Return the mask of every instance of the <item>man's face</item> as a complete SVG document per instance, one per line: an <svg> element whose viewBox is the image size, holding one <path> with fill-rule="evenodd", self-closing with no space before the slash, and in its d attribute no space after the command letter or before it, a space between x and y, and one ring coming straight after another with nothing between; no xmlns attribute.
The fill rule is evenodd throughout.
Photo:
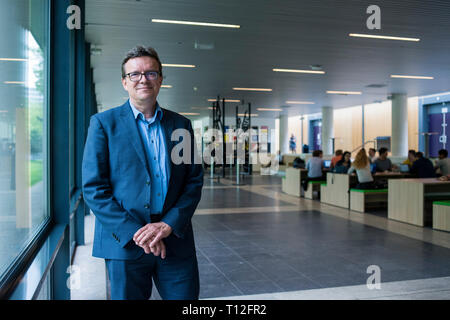
<svg viewBox="0 0 450 320"><path fill-rule="evenodd" d="M372 158L375 154L376 153L372 150L369 150L369 154Z"/></svg>
<svg viewBox="0 0 450 320"><path fill-rule="evenodd" d="M155 101L160 89L162 82L162 78L158 73L158 78L155 80L147 80L144 74L138 82L131 81L129 77L122 78L122 83L124 88L128 93L130 97L133 101L140 102L148 102ZM156 59L149 57L140 57L129 59L124 66L125 74L133 72L142 72L153 71L160 72L158 63Z"/></svg>

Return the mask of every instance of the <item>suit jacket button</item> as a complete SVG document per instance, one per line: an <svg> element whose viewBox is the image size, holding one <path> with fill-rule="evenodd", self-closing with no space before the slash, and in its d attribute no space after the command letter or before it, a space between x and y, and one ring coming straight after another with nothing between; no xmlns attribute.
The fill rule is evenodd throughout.
<svg viewBox="0 0 450 320"><path fill-rule="evenodd" d="M144 206L144 208L149 209L150 206L147 204Z"/></svg>

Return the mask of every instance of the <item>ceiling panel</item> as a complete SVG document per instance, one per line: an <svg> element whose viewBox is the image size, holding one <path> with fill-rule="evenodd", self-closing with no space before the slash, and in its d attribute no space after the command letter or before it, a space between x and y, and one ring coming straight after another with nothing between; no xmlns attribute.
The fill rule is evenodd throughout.
<svg viewBox="0 0 450 320"><path fill-rule="evenodd" d="M161 105L179 112L193 112L192 107L207 107L211 105L206 99L218 96L239 99L252 103L253 108L264 107L282 108L286 114L319 112L322 106L343 107L371 103L378 100L384 100L392 93L404 93L413 96L450 91L450 36L450 1L378 1L381 11L382 30L368 30L366 25L368 1L352 0L275 1L197 0L186 1L86 0L86 39L101 50L101 54L92 57L97 98L104 110L116 106L125 101L126 93L120 84L120 65L125 53L134 46L140 44L155 47L163 63L196 64L196 69L164 68L164 82L174 87L161 90L159 97ZM237 24L241 25L241 29L228 29L151 23L152 18ZM410 42L355 38L349 37L348 33L367 33L421 38L421 42ZM326 75L294 74L273 72L272 68L308 68L312 65L322 65ZM391 79L389 74L431 75L435 80ZM232 87L257 87L274 89L269 93L233 92ZM328 95L325 90L363 91L361 96ZM306 100L316 102L313 106L286 106L286 100ZM215 46L213 50L198 50L193 47L196 42ZM260 117L273 117L279 113L258 111ZM372 84L386 85L379 88L366 87ZM209 115L210 111L202 110L202 115Z"/></svg>

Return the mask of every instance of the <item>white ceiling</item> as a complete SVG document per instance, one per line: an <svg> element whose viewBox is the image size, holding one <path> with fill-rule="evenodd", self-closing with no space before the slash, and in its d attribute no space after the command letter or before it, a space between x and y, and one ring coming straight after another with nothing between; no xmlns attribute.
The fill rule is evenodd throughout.
<svg viewBox="0 0 450 320"><path fill-rule="evenodd" d="M120 83L121 61L128 50L138 44L155 47L163 63L195 64L195 69L163 68L164 82L174 87L161 90L158 100L162 106L180 112L199 112L203 115L210 115L211 110L193 110L190 108L212 106L206 99L218 96L244 100L252 103L252 109L262 117L276 117L280 112L255 111L260 107L285 109L282 113L291 115L320 112L322 106L343 107L372 103L378 100L384 100L392 93L405 93L412 97L450 90L450 0L425 0L368 1L354 0L270 0L86 0L86 40L102 50L102 54L92 56L97 99L103 110L120 105L127 95ZM231 29L152 23L151 18L237 24L241 29ZM366 7L375 3L381 7L381 30L368 30L366 26ZM349 37L348 33L365 33L420 38L421 42L410 42L355 38ZM272 68L310 69L310 65L322 65L326 75L297 74L273 72ZM390 74L424 75L433 76L434 80L391 79ZM272 92L257 93L233 91L232 87L273 88ZM361 96L327 95L326 90L363 91ZM310 106L287 106L286 100L305 100L316 102ZM214 50L199 50L194 48L194 42L214 45ZM235 112L235 103L229 103L226 114L232 116ZM367 88L372 84L385 84L383 88Z"/></svg>

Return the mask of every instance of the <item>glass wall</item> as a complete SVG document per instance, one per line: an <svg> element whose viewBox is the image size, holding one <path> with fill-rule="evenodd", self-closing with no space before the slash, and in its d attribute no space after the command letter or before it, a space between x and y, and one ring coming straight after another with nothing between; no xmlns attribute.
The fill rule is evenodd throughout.
<svg viewBox="0 0 450 320"><path fill-rule="evenodd" d="M43 224L49 219L47 174L48 162L48 136L49 40L49 9L47 0L0 0L0 71L0 239L0 279L4 276L15 260L26 247Z"/></svg>

